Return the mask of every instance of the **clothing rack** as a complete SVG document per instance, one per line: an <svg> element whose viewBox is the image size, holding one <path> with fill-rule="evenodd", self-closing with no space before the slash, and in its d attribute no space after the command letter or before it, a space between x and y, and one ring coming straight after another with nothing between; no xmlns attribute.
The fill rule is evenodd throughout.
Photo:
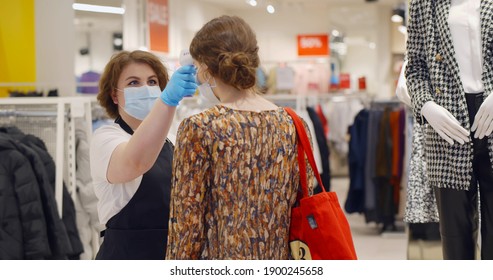
<svg viewBox="0 0 493 280"><path fill-rule="evenodd" d="M51 83L47 83L31 82L3 82L5 83L0 83L0 87L55 87L55 85Z"/></svg>
<svg viewBox="0 0 493 280"><path fill-rule="evenodd" d="M23 89L25 90L26 88L30 89L43 90L41 91L59 89L65 86L72 86L72 84L67 82L59 82L55 83L51 82L0 82L0 89L5 88L10 91L11 90L16 90Z"/></svg>
<svg viewBox="0 0 493 280"><path fill-rule="evenodd" d="M275 103L279 106L287 106L292 107L297 110L299 110L308 106L313 106L322 102L332 101L335 102L343 101L353 98L367 100L369 93L365 91L357 91L355 92L343 92L305 95L303 94L276 94L264 95L265 98Z"/></svg>
<svg viewBox="0 0 493 280"><path fill-rule="evenodd" d="M370 106L374 105L375 106L384 106L388 105L389 106L399 106L404 104L401 101L396 98L391 98L379 99L373 98L375 99L370 99L369 102Z"/></svg>
<svg viewBox="0 0 493 280"><path fill-rule="evenodd" d="M262 96L268 100L277 104L280 106L285 103L290 104L296 103L296 107L297 109L312 105L318 104L319 102L330 101L338 102L339 101L344 101L348 99L354 98L366 100L369 98L370 94L366 91L341 91L332 93L312 94L267 94ZM184 98L180 104L191 106L200 107L200 101L199 97L195 95L196 96Z"/></svg>
<svg viewBox="0 0 493 280"><path fill-rule="evenodd" d="M51 117L55 117L57 116L57 112L49 111L19 111L8 109L6 110L0 109L0 117ZM68 117L68 114L65 114L65 117Z"/></svg>
<svg viewBox="0 0 493 280"><path fill-rule="evenodd" d="M53 118L53 122L50 125L55 127L55 145L49 152L54 159L56 167L55 190L55 198L57 202L57 206L60 216L62 216L63 190L63 183L65 179L69 191L73 199L76 200L76 177L75 169L76 165L75 146L75 135L74 118L84 118L88 125L88 129L91 129L91 108L90 99L81 97L24 97L20 98L0 98L0 116L5 117L10 117L1 119L0 125L11 124L15 125L18 117L33 119L26 122L29 126L24 127L24 134L36 134L34 131L40 127L31 125L42 117ZM43 140L42 135L36 135ZM92 130L88 130L90 136Z"/></svg>

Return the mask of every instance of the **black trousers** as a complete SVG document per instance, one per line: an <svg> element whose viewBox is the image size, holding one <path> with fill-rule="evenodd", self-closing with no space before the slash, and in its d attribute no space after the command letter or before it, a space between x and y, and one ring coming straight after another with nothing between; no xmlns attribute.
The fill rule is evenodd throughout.
<svg viewBox="0 0 493 280"><path fill-rule="evenodd" d="M489 156L487 136L482 139L474 138L472 133L472 143L474 152L473 159L473 168L471 185L468 191L440 188L435 188L435 193L438 207L440 222L440 229L442 241L443 258L451 260L470 260L475 259L476 253L479 223L478 202L478 187L479 189L479 194L481 218L481 259L493 260L493 171ZM466 94L466 98L471 126L483 100L483 93L478 94ZM464 145L471 145L471 142Z"/></svg>

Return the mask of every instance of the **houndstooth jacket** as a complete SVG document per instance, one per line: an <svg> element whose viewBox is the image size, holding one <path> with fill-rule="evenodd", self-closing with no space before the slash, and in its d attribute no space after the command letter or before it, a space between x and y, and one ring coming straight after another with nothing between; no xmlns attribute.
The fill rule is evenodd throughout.
<svg viewBox="0 0 493 280"><path fill-rule="evenodd" d="M433 101L448 110L460 123L462 127L470 131L470 124L464 90L459 75L459 68L455 56L450 29L447 21L452 0L411 0L410 4L407 49L408 64L406 70L407 87L412 101L414 118L421 124L426 124L426 120L421 116L421 110L426 101ZM463 145L456 143L450 145L435 132L431 126L426 125L426 142L425 153L428 171L428 178L432 186L465 190L469 189L471 180L473 152L471 141ZM482 0L480 10L483 67L482 78L486 97L493 91L493 0ZM493 157L493 138L490 134L488 141L490 161Z"/></svg>

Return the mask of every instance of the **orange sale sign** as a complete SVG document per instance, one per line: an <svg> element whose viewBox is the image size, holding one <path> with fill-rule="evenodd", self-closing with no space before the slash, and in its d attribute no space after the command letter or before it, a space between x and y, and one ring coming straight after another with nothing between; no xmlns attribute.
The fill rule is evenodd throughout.
<svg viewBox="0 0 493 280"><path fill-rule="evenodd" d="M169 33L168 29L169 25L169 11L168 0L147 0L147 20L149 28L149 49L153 51L164 52L169 52L169 48L168 39Z"/></svg>
<svg viewBox="0 0 493 280"><path fill-rule="evenodd" d="M329 39L327 34L316 34L314 35L297 35L298 55L301 56L329 56Z"/></svg>

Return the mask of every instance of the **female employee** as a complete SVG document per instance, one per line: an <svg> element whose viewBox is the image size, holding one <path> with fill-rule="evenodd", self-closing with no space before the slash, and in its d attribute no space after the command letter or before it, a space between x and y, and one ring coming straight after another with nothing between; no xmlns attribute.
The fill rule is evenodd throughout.
<svg viewBox="0 0 493 280"><path fill-rule="evenodd" d="M99 103L107 112L110 117L115 119L115 124L103 126L95 131L91 143L91 172L98 201L98 212L101 223L106 225L104 240L98 253L96 259L165 259L167 239L173 146L166 138L175 112L175 108L184 96L193 94L197 88L194 79L195 70L193 66L185 66L177 70L168 82L167 70L158 58L149 52L139 51L123 51L113 56L106 67L100 81L98 99Z"/></svg>

